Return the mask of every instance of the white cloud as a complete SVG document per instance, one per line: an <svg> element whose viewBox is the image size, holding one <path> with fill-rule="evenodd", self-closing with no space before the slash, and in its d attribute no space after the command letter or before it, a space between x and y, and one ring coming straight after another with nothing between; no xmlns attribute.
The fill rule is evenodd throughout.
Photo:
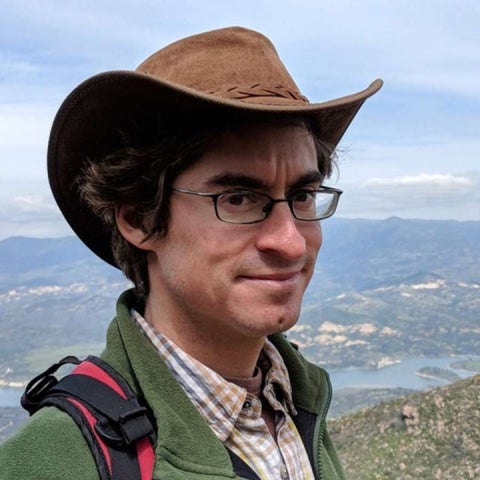
<svg viewBox="0 0 480 480"><path fill-rule="evenodd" d="M416 176L407 176L388 178L372 178L366 181L363 185L365 187L380 187L384 186L391 187L406 187L410 186L419 187L424 187L448 189L456 189L459 187L472 187L473 183L472 180L464 176L458 176L450 174L428 174L424 173Z"/></svg>
<svg viewBox="0 0 480 480"><path fill-rule="evenodd" d="M38 3L21 0L4 0L0 20L0 178L3 196L0 200L0 230L43 219L47 225L48 209L42 207L41 196L48 196L45 160L49 129L58 105L79 82L100 71L118 68L131 68L156 49L181 37L201 31L236 24L259 30L270 36L303 92L314 102L361 89L377 76L385 77L385 88L366 104L345 137L350 154L341 159L339 187L345 190L339 213L350 216L383 217L392 215L455 218L461 213L465 218L480 219L479 197L480 182L473 172L478 169L480 146L478 131L480 112L480 37L478 33L480 6L477 0L454 2L436 0L387 2L379 0L321 2L317 0L245 1L240 4L215 0L204 2L200 8L195 0L140 0L133 5L125 0L45 1Z"/></svg>
<svg viewBox="0 0 480 480"><path fill-rule="evenodd" d="M422 178L421 175L438 175L445 176L438 178L463 177L470 178L470 173L478 169L480 158L480 139L475 135L469 135L466 131L464 137L443 128L435 134L431 133L427 136L423 136L420 128L415 132L412 128L407 127L396 137L394 132L377 131L368 142L361 139L350 142L346 149L339 154L339 162L340 181L344 186L355 185L362 185L372 179L383 178L398 178L409 177ZM369 128L364 122L360 121L353 128L356 138L361 138L363 132ZM457 172L468 172L461 174ZM354 136L350 135L349 140Z"/></svg>
<svg viewBox="0 0 480 480"><path fill-rule="evenodd" d="M29 214L33 213L37 215L45 215L49 216L53 213L57 214L58 208L52 202L49 198L39 195L30 195L26 196L18 196L13 199L12 206L17 213Z"/></svg>
<svg viewBox="0 0 480 480"><path fill-rule="evenodd" d="M31 62L24 60L18 60L14 58L5 58L5 55L2 55L1 62L3 71L8 73L13 77L17 77L17 79L19 75L30 75L34 74L38 72L38 65Z"/></svg>
<svg viewBox="0 0 480 480"><path fill-rule="evenodd" d="M51 219L50 221L38 219L34 215L30 219L22 221L17 221L11 217L4 219L6 220L0 219L0 240L15 236L22 236L38 238L51 238L75 235L66 223L59 218L57 219Z"/></svg>
<svg viewBox="0 0 480 480"><path fill-rule="evenodd" d="M280 39L284 38L288 59L300 63L302 76L313 93L308 96L319 98L322 92L315 85L322 86L325 79L335 85L354 86L361 80L380 76L385 79L387 88L397 92L408 90L420 91L427 96L435 92L441 92L480 99L480 91L477 84L480 73L480 38L477 31L480 18L478 1L466 0L459 2L440 2L436 0L386 2L381 0L368 0L360 2L349 0L339 0L335 2L304 1L295 3L286 32L295 32L287 38L278 31ZM295 23L295 12L303 12L303 18Z"/></svg>
<svg viewBox="0 0 480 480"><path fill-rule="evenodd" d="M372 178L362 183L348 185L342 198L339 210L339 215L347 217L386 218L392 216L407 218L442 219L475 220L480 220L480 171L474 171L461 174L440 174L436 173L400 176L396 177Z"/></svg>
<svg viewBox="0 0 480 480"><path fill-rule="evenodd" d="M51 195L20 195L13 198L0 197L0 239L18 235L36 237L53 237L67 235L71 235L72 231L63 218Z"/></svg>
<svg viewBox="0 0 480 480"><path fill-rule="evenodd" d="M476 84L480 67L478 24L480 15L477 1L448 2L436 0L386 2L382 0L339 0L332 2L285 0L245 1L240 4L215 0L203 3L200 9L193 0L136 1L134 8L130 2L106 0L101 1L66 2L51 0L35 3L16 0L2 4L5 38L20 45L9 48L23 56L22 46L27 42L33 49L28 52L40 62L57 58L69 63L70 68L80 66L72 59L77 58L84 64L116 64L119 68L133 66L129 63L138 55L147 55L167 42L204 30L238 24L261 30L271 36L280 52L303 78L342 80L342 86L372 75L385 75L389 81L457 91L479 96ZM29 37L16 32L9 25L22 24L17 32L34 32Z"/></svg>

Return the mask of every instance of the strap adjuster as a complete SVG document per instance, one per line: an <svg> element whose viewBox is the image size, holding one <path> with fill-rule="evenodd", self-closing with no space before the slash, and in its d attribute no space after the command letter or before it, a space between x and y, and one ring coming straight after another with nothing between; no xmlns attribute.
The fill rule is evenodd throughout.
<svg viewBox="0 0 480 480"><path fill-rule="evenodd" d="M132 445L138 440L147 436L151 437L155 433L152 424L149 419L148 414L148 410L144 407L138 406L119 416L117 420L110 420L106 419L95 424L95 429L100 436L107 442L113 445Z"/></svg>

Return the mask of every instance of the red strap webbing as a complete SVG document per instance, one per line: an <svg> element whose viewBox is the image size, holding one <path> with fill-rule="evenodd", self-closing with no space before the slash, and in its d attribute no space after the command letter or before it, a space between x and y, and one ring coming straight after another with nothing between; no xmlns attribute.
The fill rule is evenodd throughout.
<svg viewBox="0 0 480 480"><path fill-rule="evenodd" d="M54 405L69 414L79 427L91 450L101 480L151 480L155 460L154 447L156 436L155 430L147 408L142 406L126 381L109 365L97 357L88 357L83 363L72 357L68 357L51 367L30 382L22 398L22 405L32 414L42 407L48 405ZM79 364L72 373L57 381L53 374L60 366L69 363Z"/></svg>

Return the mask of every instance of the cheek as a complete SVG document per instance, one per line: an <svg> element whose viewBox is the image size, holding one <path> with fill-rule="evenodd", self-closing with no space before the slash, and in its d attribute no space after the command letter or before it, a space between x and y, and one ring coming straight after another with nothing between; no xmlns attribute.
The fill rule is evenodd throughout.
<svg viewBox="0 0 480 480"><path fill-rule="evenodd" d="M320 223L318 225L318 229L317 234L318 242L317 251L321 248L323 241L323 234Z"/></svg>
<svg viewBox="0 0 480 480"><path fill-rule="evenodd" d="M208 269L212 270L221 264L223 268L233 269L236 262L248 243L245 235L242 235L241 229L235 229L230 225L220 221L216 218L206 218L194 217L184 215L181 224L177 223L169 230L167 237L171 252L175 252L176 258L182 259L184 263L190 264L192 268Z"/></svg>
<svg viewBox="0 0 480 480"><path fill-rule="evenodd" d="M316 256L316 252L317 253L321 247L323 239L322 231L321 226L319 222L313 222L306 225L303 234L307 245L307 249Z"/></svg>

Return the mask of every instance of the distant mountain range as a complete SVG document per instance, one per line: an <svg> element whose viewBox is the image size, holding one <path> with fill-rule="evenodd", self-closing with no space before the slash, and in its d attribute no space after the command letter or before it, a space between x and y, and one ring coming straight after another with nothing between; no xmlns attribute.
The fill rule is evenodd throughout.
<svg viewBox="0 0 480 480"><path fill-rule="evenodd" d="M393 217L386 220L364 220L333 218L323 222L324 240L311 290L316 296L323 298L350 290L358 291L398 284L411 277L418 274L432 273L454 282L480 283L480 222L409 220Z"/></svg>
<svg viewBox="0 0 480 480"><path fill-rule="evenodd" d="M480 222L408 220L393 217L386 220L368 220L331 218L322 223L324 239L315 274L310 290L312 297L320 296L324 298L348 290L364 290L397 283L415 274L429 272L434 273L448 280L480 283ZM65 285L77 282L82 283L93 277L121 278L116 269L106 264L89 251L76 237L46 238L11 237L0 241L0 291L17 286L34 286L54 283Z"/></svg>
<svg viewBox="0 0 480 480"><path fill-rule="evenodd" d="M323 223L324 241L315 275L305 297L302 317L298 325L289 334L290 338L301 345L305 355L328 367L381 365L396 357L414 355L478 354L480 348L480 222L426 221L392 218L384 221L331 219ZM129 285L120 272L98 259L75 237L48 239L13 237L0 242L0 382L21 380L59 356L61 351L81 353L100 350L106 326L114 314L114 305L118 294Z"/></svg>

